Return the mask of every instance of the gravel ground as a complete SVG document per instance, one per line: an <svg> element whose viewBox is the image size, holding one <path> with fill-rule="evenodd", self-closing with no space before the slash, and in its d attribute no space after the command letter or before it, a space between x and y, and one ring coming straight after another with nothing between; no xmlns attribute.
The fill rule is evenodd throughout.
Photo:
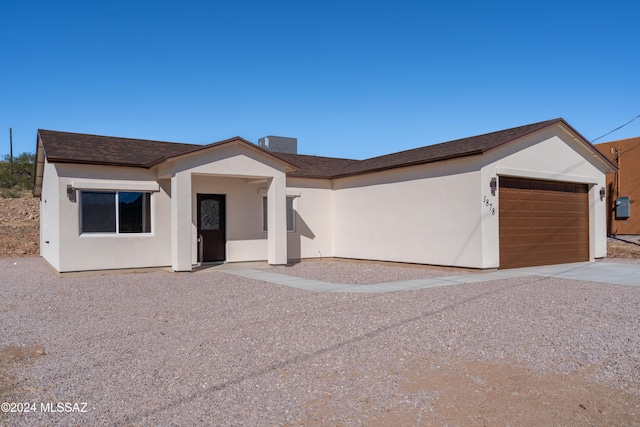
<svg viewBox="0 0 640 427"><path fill-rule="evenodd" d="M295 264L284 266L269 266L267 271L276 273L339 284L374 284L384 282L402 281L425 278L434 278L467 274L473 271L468 269L440 268L407 264L398 265L390 263L349 260L339 260L328 259L322 260L303 261Z"/></svg>
<svg viewBox="0 0 640 427"><path fill-rule="evenodd" d="M0 347L36 349L32 359L9 364L15 385L5 401L50 402L87 402L86 413L60 413L0 414L0 424L21 426L82 425L372 425L399 407L423 417L418 424L446 424L437 411L438 390L403 388L409 369L424 374L452 360L513 364L540 373L585 372L591 382L608 386L640 400L640 288L534 277L384 294L316 293L254 281L212 270L195 274L159 272L74 278L57 276L41 258L0 259ZM321 266L332 280L344 283L356 273L357 263L343 263L341 272ZM397 280L398 271L374 267L367 281ZM295 267L301 275L308 266L309 274L319 266L303 262ZM428 278L432 270L418 269Z"/></svg>

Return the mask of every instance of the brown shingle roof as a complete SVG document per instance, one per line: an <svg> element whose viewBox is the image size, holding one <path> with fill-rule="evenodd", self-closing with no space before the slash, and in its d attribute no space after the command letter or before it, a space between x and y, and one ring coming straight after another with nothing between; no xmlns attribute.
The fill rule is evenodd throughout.
<svg viewBox="0 0 640 427"><path fill-rule="evenodd" d="M557 123L565 121L559 118L486 134L408 150L363 160L357 160L279 153L275 153L276 156L299 166L298 170L288 176L323 178L336 178L394 168L427 163L479 154Z"/></svg>
<svg viewBox="0 0 640 427"><path fill-rule="evenodd" d="M288 174L288 176L297 177L320 178L332 177L338 175L348 168L351 164L359 162L358 160L346 159L296 154L284 153L272 153L276 156L283 160L298 166L298 170Z"/></svg>
<svg viewBox="0 0 640 427"><path fill-rule="evenodd" d="M48 161L54 163L70 163L93 164L149 168L171 158L225 144L240 141L270 156L274 154L249 142L240 137L236 137L206 145L189 144L104 136L44 130L40 129L38 133L42 141ZM295 169L295 165L290 164L291 169Z"/></svg>
<svg viewBox="0 0 640 427"><path fill-rule="evenodd" d="M170 157L202 147L197 145L125 138L93 135L45 130L40 129L38 133L43 143L48 161L54 163L78 163L146 167L166 157Z"/></svg>
<svg viewBox="0 0 640 427"><path fill-rule="evenodd" d="M363 160L353 164L337 176L347 176L361 173L427 163L485 153L487 151L557 123L565 121L561 119L554 119L546 121L504 130L442 143L422 147Z"/></svg>
<svg viewBox="0 0 640 427"><path fill-rule="evenodd" d="M528 125L399 152L363 160L357 160L272 152L268 152L256 146L257 149L299 168L287 174L293 177L328 178L342 177L388 169L435 162L455 158L481 154L515 140L553 125L560 123L575 131L563 119L559 118ZM204 146L198 145L90 135L42 130L38 130L48 159L52 163L59 162L116 165L148 168L169 158L236 140L248 142L239 137ZM595 153L610 163L610 161L591 145Z"/></svg>

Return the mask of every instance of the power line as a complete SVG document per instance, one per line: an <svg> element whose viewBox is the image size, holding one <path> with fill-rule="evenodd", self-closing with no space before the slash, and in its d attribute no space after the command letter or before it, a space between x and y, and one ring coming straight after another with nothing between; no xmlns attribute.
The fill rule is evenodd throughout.
<svg viewBox="0 0 640 427"><path fill-rule="evenodd" d="M592 143L624 127L631 123L635 120L639 118L640 118L640 115L639 115L635 117L628 122L601 136L591 141L591 143Z"/></svg>
<svg viewBox="0 0 640 427"><path fill-rule="evenodd" d="M640 143L639 143L634 146L630 148L620 152L620 154L626 153L635 149L636 147L637 149L640 145Z"/></svg>

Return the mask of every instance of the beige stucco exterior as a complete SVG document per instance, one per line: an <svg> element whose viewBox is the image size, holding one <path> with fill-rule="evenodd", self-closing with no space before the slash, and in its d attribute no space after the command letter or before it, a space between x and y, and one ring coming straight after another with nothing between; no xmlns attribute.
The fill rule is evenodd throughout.
<svg viewBox="0 0 640 427"><path fill-rule="evenodd" d="M605 175L591 153L566 130L549 129L481 155L339 179L334 184L335 223L334 227L335 249L334 255L338 257L372 259L477 268L499 268L498 193L492 194L490 186L491 178L505 176L584 183L589 186L590 259L606 257L606 227L605 204L600 198L599 191L605 184Z"/></svg>
<svg viewBox="0 0 640 427"><path fill-rule="evenodd" d="M100 270L114 268L127 268L165 266L170 264L170 235L171 227L166 214L170 207L170 199L166 189L159 184L153 172L145 169L110 167L106 166L98 168L90 165L54 164L46 163L41 200L41 241L41 254L59 271ZM78 202L72 202L67 196L67 184L78 190L87 189L97 189L130 191L154 189L152 197L151 215L154 225L152 234L80 234L80 211Z"/></svg>
<svg viewBox="0 0 640 427"><path fill-rule="evenodd" d="M600 199L599 191L605 186L606 178L601 161L567 128L559 126L535 134L499 148L483 155L482 180L482 191L495 205L498 212L498 195L491 196L489 184L492 177L507 176L587 184L589 188L589 236L590 260L606 257L606 202ZM499 267L498 218L485 209L483 216L483 242L484 268Z"/></svg>
<svg viewBox="0 0 640 427"><path fill-rule="evenodd" d="M473 267L481 267L482 251L481 216L482 212L478 198L480 187L479 157L470 157L339 179L334 183L335 214L335 257L374 259L415 263Z"/></svg>
<svg viewBox="0 0 640 427"><path fill-rule="evenodd" d="M600 189L605 186L606 166L570 128L558 124L481 154L330 179L287 177L288 164L243 143L228 144L179 156L148 169L90 165L44 163L41 203L41 253L59 272L70 271L169 266L176 271L190 271L198 261L197 194L220 194L226 197L226 262L265 260L274 265L305 258L335 257L378 260L477 268L499 268L498 194L490 189L491 178L511 176L582 183L589 185L590 260L606 256L606 203L600 197ZM88 189L151 191L152 232L143 234L80 234L80 206L67 198L68 185L77 190ZM294 198L295 231L286 231L286 196ZM262 200L267 195L268 232L263 231Z"/></svg>
<svg viewBox="0 0 640 427"><path fill-rule="evenodd" d="M336 256L334 246L334 226L335 222L334 193L331 180L327 179L287 178L287 194L294 197L295 231L289 232L287 238L288 258L292 260L307 258L313 258L332 257Z"/></svg>
<svg viewBox="0 0 640 427"><path fill-rule="evenodd" d="M41 196L41 255L60 272L169 266L175 271L190 271L197 262L196 195L200 193L223 194L227 197L227 261L266 260L273 264L285 264L287 260L287 241L285 207L286 188L285 165L273 159L264 159L261 153L256 153L240 144L221 147L209 152L186 156L151 169L88 165L45 163ZM152 232L131 234L81 233L79 200L71 201L67 196L67 186L71 186L79 199L82 190L129 191L151 191L151 210ZM269 232L262 232L262 202L261 187L268 196L269 226Z"/></svg>

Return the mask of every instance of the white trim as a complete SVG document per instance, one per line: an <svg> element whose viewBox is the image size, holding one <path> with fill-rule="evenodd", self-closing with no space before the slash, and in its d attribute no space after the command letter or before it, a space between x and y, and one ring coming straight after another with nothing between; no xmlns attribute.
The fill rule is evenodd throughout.
<svg viewBox="0 0 640 427"><path fill-rule="evenodd" d="M294 204L295 204L295 196L291 196L287 195L286 199L292 199L291 206L291 210L293 226L291 230L287 226L287 233L292 233L296 232L296 212ZM265 222L265 215L267 211L267 203L268 198L265 194L262 199L262 214L263 232L266 233L268 232L267 228L267 222ZM285 207L285 215L288 211ZM288 205L288 200L287 203Z"/></svg>
<svg viewBox="0 0 640 427"><path fill-rule="evenodd" d="M74 180L71 184L74 189L83 190L100 190L123 191L148 192L157 192L160 190L159 183L150 181L131 181L109 180Z"/></svg>
<svg viewBox="0 0 640 427"><path fill-rule="evenodd" d="M149 227L150 231L134 232L120 232L120 213L119 209L120 195L121 192L127 192L126 190L120 191L105 191L104 194L114 193L115 209L115 232L85 232L82 227L83 221L82 191L91 191L87 190L80 190L78 208L79 212L78 216L79 220L78 227L79 225L79 233L80 237L85 236L115 236L130 235L134 236L149 235L154 235L153 225L154 221L153 214L153 210L152 206L154 197L152 197L152 193L148 191L139 192L143 194L149 194L149 203L147 207L149 211L150 222ZM143 210L142 227L144 231L146 217L144 214L144 201L143 204Z"/></svg>
<svg viewBox="0 0 640 427"><path fill-rule="evenodd" d="M496 167L496 174L500 176L508 176L524 178L537 179L555 181L559 181L579 183L590 184L598 184L599 180L595 177L580 176L564 174L552 173L528 170L507 168L501 167Z"/></svg>
<svg viewBox="0 0 640 427"><path fill-rule="evenodd" d="M297 190L286 189L286 197L301 197L301 191ZM258 193L264 197L268 196L267 195L267 189L265 188L258 188Z"/></svg>

